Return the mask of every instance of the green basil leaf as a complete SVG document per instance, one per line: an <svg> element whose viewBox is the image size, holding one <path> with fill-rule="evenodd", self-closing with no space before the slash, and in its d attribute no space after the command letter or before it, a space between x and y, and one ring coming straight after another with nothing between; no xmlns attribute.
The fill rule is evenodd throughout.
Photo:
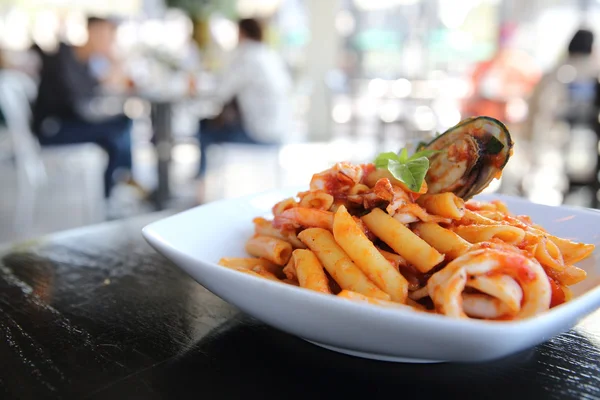
<svg viewBox="0 0 600 400"><path fill-rule="evenodd" d="M416 192L420 191L423 182L430 165L427 157L440 152L433 150L426 150L418 152L409 157L405 147L397 154L390 152L382 153L378 155L374 162L375 166L380 169L385 168L398 180L402 182L407 186L409 190Z"/></svg>
<svg viewBox="0 0 600 400"><path fill-rule="evenodd" d="M388 165L388 169L393 176L405 184L412 191L417 192L420 190L429 166L429 161L426 157L422 157L404 164L392 160Z"/></svg>
<svg viewBox="0 0 600 400"><path fill-rule="evenodd" d="M392 152L385 152L387 153L382 153L378 155L374 162L376 168L385 168L387 167L390 160L394 160L397 161L398 157L396 153Z"/></svg>
<svg viewBox="0 0 600 400"><path fill-rule="evenodd" d="M406 164L400 163L396 161L388 163L388 169L393 176L400 181L404 183L408 187L412 190L412 188L416 186L416 183L413 178Z"/></svg>
<svg viewBox="0 0 600 400"><path fill-rule="evenodd" d="M420 190L430 165L428 157L420 157L410 161L406 165L414 181L414 185L409 187L412 191L417 192Z"/></svg>
<svg viewBox="0 0 600 400"><path fill-rule="evenodd" d="M408 160L408 153L406 148L403 148L398 155L398 161L403 164L405 164Z"/></svg>
<svg viewBox="0 0 600 400"><path fill-rule="evenodd" d="M424 151L420 151L412 155L409 159L409 161L423 157L429 157L442 151L438 150L422 150Z"/></svg>

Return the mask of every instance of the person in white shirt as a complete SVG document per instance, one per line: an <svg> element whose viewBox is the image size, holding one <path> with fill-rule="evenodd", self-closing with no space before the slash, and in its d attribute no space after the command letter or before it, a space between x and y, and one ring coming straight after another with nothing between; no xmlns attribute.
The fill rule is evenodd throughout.
<svg viewBox="0 0 600 400"><path fill-rule="evenodd" d="M200 121L199 139L201 155L199 173L199 178L203 178L206 172L206 155L208 147L213 144L227 142L261 144L274 144L282 142L289 129L291 114L289 108L289 93L291 86L291 79L281 58L263 42L263 33L260 23L254 19L243 19L238 22L239 34L239 41L230 64L223 73L216 92L218 101L222 107L222 112L215 118Z"/></svg>

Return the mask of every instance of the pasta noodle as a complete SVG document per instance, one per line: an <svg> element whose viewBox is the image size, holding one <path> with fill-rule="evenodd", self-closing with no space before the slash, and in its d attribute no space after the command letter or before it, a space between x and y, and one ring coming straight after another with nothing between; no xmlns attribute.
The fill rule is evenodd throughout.
<svg viewBox="0 0 600 400"><path fill-rule="evenodd" d="M464 239L471 243L476 243L498 239L507 243L513 244L522 242L525 237L525 233L522 229L508 225L469 225L465 226L457 226L452 230Z"/></svg>
<svg viewBox="0 0 600 400"><path fill-rule="evenodd" d="M408 266L408 262L401 256L397 254L390 252L384 250L380 248L376 248L388 262L397 269L399 270L402 265L402 267L406 267Z"/></svg>
<svg viewBox="0 0 600 400"><path fill-rule="evenodd" d="M365 275L352 261L339 245L336 242L331 232L318 228L311 228L303 231L299 234L300 239L312 250L333 278L339 285L342 289L346 289L360 293L368 296L386 300L390 299L389 295L382 291L372 282Z"/></svg>
<svg viewBox="0 0 600 400"><path fill-rule="evenodd" d="M301 207L305 207L323 210L329 210L333 204L334 200L333 196L321 190L311 191L305 193L301 198L299 205Z"/></svg>
<svg viewBox="0 0 600 400"><path fill-rule="evenodd" d="M395 251L422 272L426 272L442 261L444 256L420 238L408 228L396 220L380 209L373 209L370 213L361 218L372 232Z"/></svg>
<svg viewBox="0 0 600 400"><path fill-rule="evenodd" d="M293 252L292 257L300 288L301 287L328 294L332 294L328 283L328 279L323 269L323 267L313 252L306 250L298 249Z"/></svg>
<svg viewBox="0 0 600 400"><path fill-rule="evenodd" d="M292 198L282 200L273 206L272 211L273 215L276 216L291 208L298 206L298 203Z"/></svg>
<svg viewBox="0 0 600 400"><path fill-rule="evenodd" d="M454 318L470 318L502 321L527 318L569 301L573 296L570 287L586 279L586 271L575 264L591 255L596 246L552 235L534 223L528 216L511 214L504 202L464 201L451 192L427 194L427 185L423 184L419 192L412 192L386 169L378 169L372 164L355 165L347 163L336 163L332 168L314 175L310 183L310 190L298 193L296 197L284 199L272 207L272 219L257 217L253 219L254 235L247 240L245 248L250 257L223 257L219 262L223 267L283 284L287 284L352 301L400 310L411 310L442 314Z"/></svg>
<svg viewBox="0 0 600 400"><path fill-rule="evenodd" d="M563 255L565 263L572 264L576 263L586 258L591 254L594 249L594 245L590 244L580 243L576 243L566 239L555 237L557 236L548 235L548 237L558 248Z"/></svg>
<svg viewBox="0 0 600 400"><path fill-rule="evenodd" d="M279 281L279 279L273 274L267 271L259 266L252 267L250 268L246 268L238 266L225 266L225 267L241 272L258 277L264 278L275 281Z"/></svg>
<svg viewBox="0 0 600 400"><path fill-rule="evenodd" d="M239 267L244 268L251 269L255 267L261 267L265 270L275 275L279 274L282 270L281 266L277 265L270 261L265 259L257 258L242 258L226 257L221 259L219 262L220 265L228 267Z"/></svg>
<svg viewBox="0 0 600 400"><path fill-rule="evenodd" d="M264 258L278 265L285 265L291 256L292 248L290 244L283 240L265 236L255 236L246 241L246 250L250 255Z"/></svg>
<svg viewBox="0 0 600 400"><path fill-rule="evenodd" d="M366 237L347 211L343 205L338 210L335 215L333 227L334 238L354 262L365 274L370 279L382 290L388 294L393 300L401 303L405 302L407 296L408 284L406 280L385 258L376 248L374 244Z"/></svg>
<svg viewBox="0 0 600 400"><path fill-rule="evenodd" d="M416 223L413 228L414 232L426 242L439 252L445 255L448 260L454 259L468 251L471 245L459 235L448 229L444 228L433 222L422 222L420 223Z"/></svg>
<svg viewBox="0 0 600 400"><path fill-rule="evenodd" d="M463 217L465 211L464 208L464 201L456 196L452 193L447 192L433 195L424 195L418 198L417 203L429 213L443 217L459 220Z"/></svg>
<svg viewBox="0 0 600 400"><path fill-rule="evenodd" d="M360 302L368 303L382 306L387 307L397 308L401 308L409 310L415 310L411 307L408 307L402 304L394 302L378 299L366 296L359 293L353 292L349 290L342 290L338 295L338 297L345 298L353 301Z"/></svg>

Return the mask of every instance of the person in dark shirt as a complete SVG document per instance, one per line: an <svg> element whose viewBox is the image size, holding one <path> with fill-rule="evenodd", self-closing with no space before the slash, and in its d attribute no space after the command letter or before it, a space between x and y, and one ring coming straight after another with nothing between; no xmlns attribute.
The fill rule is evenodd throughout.
<svg viewBox="0 0 600 400"><path fill-rule="evenodd" d="M132 121L121 113L123 107L107 107L107 98L102 97L100 93L104 78L109 77L111 51L116 31L116 24L111 20L93 17L88 19L88 41L83 45L75 48L62 43L56 53L44 55L38 92L38 96L33 108L33 129L42 145L54 145L84 143L96 143L108 153L108 163L105 175L105 194L108 198L115 183L117 170L131 182L130 172L132 167L131 144L131 135ZM115 108L117 112L110 112Z"/></svg>

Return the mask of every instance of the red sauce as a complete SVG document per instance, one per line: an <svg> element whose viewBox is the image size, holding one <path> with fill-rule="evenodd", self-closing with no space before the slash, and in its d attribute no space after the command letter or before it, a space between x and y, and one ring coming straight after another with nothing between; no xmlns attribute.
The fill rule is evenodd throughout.
<svg viewBox="0 0 600 400"><path fill-rule="evenodd" d="M517 215L515 218L517 219L528 226L533 226L533 222L530 217L531 216L523 215Z"/></svg>
<svg viewBox="0 0 600 400"><path fill-rule="evenodd" d="M529 254L531 254L534 249L536 244L537 244L537 238L534 236L528 236L526 235L523 241L516 245L516 247L528 253Z"/></svg>
<svg viewBox="0 0 600 400"><path fill-rule="evenodd" d="M487 276L502 275L508 275L514 277L517 281L527 283L536 280L536 276L529 268L527 259L515 254L516 255L506 255L504 258L502 267L496 269L486 274Z"/></svg>
<svg viewBox="0 0 600 400"><path fill-rule="evenodd" d="M499 170L502 168L506 161L506 159L502 152L500 152L500 153L496 155L492 155L488 156L490 160L490 164ZM499 174L501 174L501 171L499 171Z"/></svg>
<svg viewBox="0 0 600 400"><path fill-rule="evenodd" d="M419 271L413 266L409 264L405 266L399 266L399 271L405 278L409 282L415 284L416 282L420 286L424 286L426 283L429 277Z"/></svg>
<svg viewBox="0 0 600 400"><path fill-rule="evenodd" d="M548 277L548 279L550 283L552 293L551 296L550 308L554 307L561 304L565 303L566 299L565 293L555 280L550 277Z"/></svg>
<svg viewBox="0 0 600 400"><path fill-rule="evenodd" d="M466 209L474 212L479 211L481 211L483 208L482 204L479 202L474 200L470 200L465 203L465 207Z"/></svg>
<svg viewBox="0 0 600 400"><path fill-rule="evenodd" d="M460 141L462 142L454 143L449 146L447 154L448 159L457 162L468 160L470 159L469 148L468 143Z"/></svg>
<svg viewBox="0 0 600 400"><path fill-rule="evenodd" d="M360 183L361 183L365 184L365 180L368 175L376 170L376 168L374 164L373 163L370 163L366 164L361 164L360 166L363 172L362 178Z"/></svg>
<svg viewBox="0 0 600 400"><path fill-rule="evenodd" d="M529 227L528 225L519 219L509 215L505 215L503 219L503 222L505 222L513 226L515 226L524 230L527 231Z"/></svg>
<svg viewBox="0 0 600 400"><path fill-rule="evenodd" d="M341 179L335 176L326 176L324 184L324 189L327 193L331 195L336 199L345 199L347 196L347 191L349 187L353 186L353 182L350 178L346 177L342 174L337 175L343 178Z"/></svg>

